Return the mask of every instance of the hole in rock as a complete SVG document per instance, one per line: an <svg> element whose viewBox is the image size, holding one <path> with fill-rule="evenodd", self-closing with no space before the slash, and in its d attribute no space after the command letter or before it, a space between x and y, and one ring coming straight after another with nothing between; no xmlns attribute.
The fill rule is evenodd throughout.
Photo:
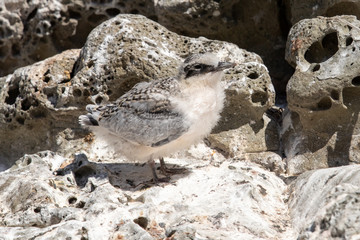
<svg viewBox="0 0 360 240"><path fill-rule="evenodd" d="M16 120L19 124L24 125L25 119L21 117L17 117Z"/></svg>
<svg viewBox="0 0 360 240"><path fill-rule="evenodd" d="M358 76L352 79L352 84L355 86L360 86L360 76Z"/></svg>
<svg viewBox="0 0 360 240"><path fill-rule="evenodd" d="M18 96L19 96L20 92L17 86L16 87L10 88L8 92L8 96L6 97L5 102L10 105L14 104L15 103Z"/></svg>
<svg viewBox="0 0 360 240"><path fill-rule="evenodd" d="M338 50L338 39L337 32L333 32L326 35L325 35L321 42L319 41L313 43L306 52L304 58L310 63L320 63L325 61L332 57Z"/></svg>
<svg viewBox="0 0 360 240"><path fill-rule="evenodd" d="M261 105L265 105L266 101L267 103L268 98L267 94L263 92L255 91L257 92L254 92L251 96L251 101L254 103L260 103Z"/></svg>
<svg viewBox="0 0 360 240"><path fill-rule="evenodd" d="M353 38L351 37L347 37L346 40L346 46L348 46L352 44L353 40Z"/></svg>
<svg viewBox="0 0 360 240"><path fill-rule="evenodd" d="M104 99L100 96L98 96L95 100L96 104L99 104L97 105L101 104L101 103L103 100Z"/></svg>
<svg viewBox="0 0 360 240"><path fill-rule="evenodd" d="M82 95L82 91L79 89L74 89L73 91L73 95L76 97L80 97Z"/></svg>
<svg viewBox="0 0 360 240"><path fill-rule="evenodd" d="M148 219L144 217L140 217L138 218L133 220L135 224L136 223L137 224L144 229L146 229L148 224Z"/></svg>
<svg viewBox="0 0 360 240"><path fill-rule="evenodd" d="M21 108L22 110L27 111L31 106L31 105L30 101L26 98L23 100L22 100L21 104Z"/></svg>
<svg viewBox="0 0 360 240"><path fill-rule="evenodd" d="M317 107L318 110L327 110L331 108L332 104L332 102L330 98L329 97L325 97L323 98L318 102Z"/></svg>
<svg viewBox="0 0 360 240"><path fill-rule="evenodd" d="M120 12L120 10L116 8L108 8L107 10L106 8L106 12L109 16L113 17L119 14Z"/></svg>
<svg viewBox="0 0 360 240"><path fill-rule="evenodd" d="M51 79L51 77L47 76L45 76L44 81L44 82L48 83Z"/></svg>
<svg viewBox="0 0 360 240"><path fill-rule="evenodd" d="M339 100L339 96L340 98L339 93L339 92L335 90L332 90L331 93L331 98L335 100Z"/></svg>
<svg viewBox="0 0 360 240"><path fill-rule="evenodd" d="M252 73L250 73L247 77L251 79L257 79L259 77L258 73L254 72Z"/></svg>
<svg viewBox="0 0 360 240"><path fill-rule="evenodd" d="M36 207L34 210L35 213L40 213L41 209L40 207Z"/></svg>
<svg viewBox="0 0 360 240"><path fill-rule="evenodd" d="M311 71L315 72L319 70L320 68L320 64L316 64L313 68L313 70Z"/></svg>
<svg viewBox="0 0 360 240"><path fill-rule="evenodd" d="M85 204L85 202L84 201L80 201L76 204L76 208L84 208Z"/></svg>
<svg viewBox="0 0 360 240"><path fill-rule="evenodd" d="M77 198L75 197L71 197L68 199L68 203L71 204L75 204L77 200Z"/></svg>

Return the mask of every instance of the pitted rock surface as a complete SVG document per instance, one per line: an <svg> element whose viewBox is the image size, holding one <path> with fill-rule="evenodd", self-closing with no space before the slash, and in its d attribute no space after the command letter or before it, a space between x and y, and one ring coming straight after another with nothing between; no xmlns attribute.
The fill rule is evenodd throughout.
<svg viewBox="0 0 360 240"><path fill-rule="evenodd" d="M161 24L170 30L179 34L194 37L204 36L211 39L216 39L231 42L249 50L261 54L273 72L273 76L277 87L283 91L287 80L284 71L288 70L283 59L285 40L282 32L280 10L276 1L259 0L255 2L251 1L206 1L202 0L190 1L179 0L165 1L146 1L142 0L124 1L111 0L107 1L86 1L82 0L76 1L42 0L31 1L15 0L2 0L0 6L0 77L11 73L18 67L25 66L54 55L66 49L81 48L85 42L90 31L103 22L121 13L141 14ZM279 65L283 70L278 70Z"/></svg>
<svg viewBox="0 0 360 240"><path fill-rule="evenodd" d="M296 66L295 72L289 81L287 88L289 114L284 118L283 133L283 143L290 173L298 173L305 170L331 166L338 166L360 161L359 134L359 128L360 124L358 119L360 108L360 80L358 58L360 54L360 23L354 16L338 16L331 18L320 17L304 20L293 26L288 39L286 57L290 64Z"/></svg>
<svg viewBox="0 0 360 240"><path fill-rule="evenodd" d="M13 74L0 78L2 83L0 95L0 136L7 136L1 139L0 150L1 168L6 168L12 165L12 161L26 153L36 152L40 150L51 149L59 149L66 139L78 138L79 129L77 123L77 118L79 114L77 107L84 105L75 98L71 84L71 75L74 64L79 55L80 50L69 50L60 54L33 65L16 70Z"/></svg>
<svg viewBox="0 0 360 240"><path fill-rule="evenodd" d="M257 138L264 150L276 150L267 148L261 136L265 135L277 142L277 136L261 129L273 128L271 132L276 132L276 125L264 124L263 114L274 102L274 92L267 70L259 56L241 49L233 44L201 38L192 38L181 36L169 31L157 23L142 16L132 15L120 15L105 22L91 32L85 45L81 50L80 55L78 50L68 51L28 67L19 69L13 74L0 78L4 84L1 90L1 130L4 135L11 135L10 140L1 145L1 155L11 166L11 162L24 154L49 149L61 151L70 156L84 144L91 143L91 136L89 141L81 142L86 133L78 124L76 118L85 112L85 106L89 103L98 104L115 100L140 81L150 81L157 78L175 75L183 58L190 53L212 51L225 61L233 61L238 65L225 73L223 84L226 91L226 105L220 122L214 132L239 129L236 134L246 131L254 135L260 132ZM76 148L71 147L72 141L76 142ZM258 145L258 141L254 141L253 145Z"/></svg>
<svg viewBox="0 0 360 240"><path fill-rule="evenodd" d="M172 162L179 163L189 168L190 172L173 178L170 183L153 186L138 184L151 177L146 170L147 166L114 162L89 162L84 154L76 154L73 164L66 163L67 159L52 152L47 151L25 156L17 161L13 167L0 173L0 186L2 190L0 197L0 235L4 240L23 239L63 239L74 238L94 240L99 239L127 239L131 240L144 239L196 239L291 239L294 235L289 226L288 212L284 199L285 183L273 173L268 172L252 163L238 161L220 162L219 166L214 166L209 158L203 159L204 153L211 150L205 147L198 152L199 159L189 153L187 158L175 159L166 159ZM60 167L63 172L57 171L57 176L52 173ZM223 156L219 155L214 158L219 161Z"/></svg>

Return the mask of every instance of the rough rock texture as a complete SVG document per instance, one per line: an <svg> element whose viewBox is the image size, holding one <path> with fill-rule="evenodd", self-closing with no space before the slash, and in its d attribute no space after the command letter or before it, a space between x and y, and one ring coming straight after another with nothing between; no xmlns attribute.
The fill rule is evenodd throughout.
<svg viewBox="0 0 360 240"><path fill-rule="evenodd" d="M254 51L262 55L272 71L276 87L284 91L289 69L284 63L283 56L286 33L282 34L280 11L277 2L264 0L255 1L240 1L236 0L220 1L213 0L209 1L200 0L192 1L177 0L167 1L146 1L142 0L124 1L120 0L94 1L79 0L75 1L47 0L33 0L29 1L17 0L2 0L0 6L0 76L11 73L16 68L30 64L54 55L66 49L79 48L83 46L90 31L102 22L122 13L141 14L158 22L172 31L192 37L202 36L213 39L224 40L237 44L241 47Z"/></svg>
<svg viewBox="0 0 360 240"><path fill-rule="evenodd" d="M291 184L289 204L293 225L295 229L299 234L298 239L359 239L360 235L360 208L359 204L360 198L360 165L352 165L341 167L324 169L306 172L298 177L296 181Z"/></svg>
<svg viewBox="0 0 360 240"><path fill-rule="evenodd" d="M325 0L321 1L315 0L309 0L305 1L301 0L285 0L284 7L285 5L287 18L291 25L293 25L299 21L306 18L313 18L318 16L322 16L331 17L339 15L354 15L360 18L360 4L358 1L340 0Z"/></svg>
<svg viewBox="0 0 360 240"><path fill-rule="evenodd" d="M287 88L288 107L289 109L283 121L283 131L282 135L285 154L288 159L288 170L290 174L298 174L306 170L332 166L338 166L360 161L360 123L358 119L360 108L360 88L359 63L358 59L360 55L360 22L353 16L341 16L330 18L320 17L301 21L292 28L289 34L286 58L290 64L296 67L296 71L289 81Z"/></svg>
<svg viewBox="0 0 360 240"><path fill-rule="evenodd" d="M187 158L167 159L170 163L174 160L177 164L186 165L188 174L177 175L170 183L149 187L143 183L145 178L150 178L145 166L116 162L88 162L85 154L77 154L72 164L66 165L66 159L52 152L47 151L25 156L17 161L13 167L0 174L0 187L2 191L0 198L0 234L3 239L65 239L69 238L84 239L163 239L234 239L290 239L293 235L289 225L284 193L286 186L278 177L250 163L229 160L225 162L220 154L213 155L213 160L218 162L217 166L212 165L209 156L205 161L203 153L212 151L204 146L199 146L189 151ZM66 166L57 175L52 173L61 166Z"/></svg>
<svg viewBox="0 0 360 240"><path fill-rule="evenodd" d="M239 63L236 67L226 72L224 79L224 86L227 96L227 105L222 115L222 119L215 131L219 132L231 129L238 129L243 126L255 135L262 129L268 128L268 124L264 125L263 114L274 102L274 93L268 73L259 56L241 49L232 44L200 38L195 39L181 36L171 32L160 25L144 17L135 15L119 15L96 28L89 36L87 41L80 54L78 50L68 51L28 67L18 69L12 74L0 79L3 84L0 96L0 130L2 135L11 136L10 140L0 145L0 156L9 162L3 161L5 165L11 165L11 162L26 153L31 153L48 149L64 152L68 155L73 153L80 148L82 143L77 143L78 147L74 149L66 143L76 141L86 134L77 123L77 117L85 111L85 105L89 103L99 104L103 102L115 100L140 81L149 81L155 78L176 75L179 62L190 53L212 51L225 60ZM256 130L248 129L247 124L260 124ZM264 140L260 137L252 143L256 145ZM276 125L269 125L272 132L276 132ZM270 136L275 141L279 141L274 134ZM266 135L266 131L262 130L260 136Z"/></svg>
<svg viewBox="0 0 360 240"><path fill-rule="evenodd" d="M79 113L77 106L84 106L83 102L79 104L73 93L71 83L71 77L73 66L79 54L80 50L69 50L60 54L33 65L16 70L13 74L0 78L0 136L7 136L0 139L0 150L1 168L6 168L12 165L13 161L21 156L25 153L31 153L47 149L59 149L65 139L73 139L77 134L77 120Z"/></svg>

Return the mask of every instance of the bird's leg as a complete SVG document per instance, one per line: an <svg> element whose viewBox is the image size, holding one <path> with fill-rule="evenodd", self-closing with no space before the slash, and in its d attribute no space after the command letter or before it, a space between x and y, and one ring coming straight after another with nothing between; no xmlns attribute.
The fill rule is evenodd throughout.
<svg viewBox="0 0 360 240"><path fill-rule="evenodd" d="M153 178L154 183L163 182L167 182L171 179L169 177L161 178L158 177L156 173L155 162L153 159L151 159L148 161L148 165L150 166L152 172Z"/></svg>
<svg viewBox="0 0 360 240"><path fill-rule="evenodd" d="M159 160L160 160L160 170L163 174L167 176L171 174L178 174L183 172L187 169L183 168L167 168L166 164L165 163L164 158L161 157Z"/></svg>

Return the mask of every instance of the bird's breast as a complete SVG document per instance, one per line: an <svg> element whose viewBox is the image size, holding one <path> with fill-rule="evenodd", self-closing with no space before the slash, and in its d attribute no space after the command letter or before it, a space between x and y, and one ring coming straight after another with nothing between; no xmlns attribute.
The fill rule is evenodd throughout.
<svg viewBox="0 0 360 240"><path fill-rule="evenodd" d="M215 126L220 117L220 113L223 107L224 97L224 92L219 82L214 86L209 86L205 85L195 86L191 88L184 89L181 96L172 100L175 107L184 117L184 121L189 127L188 134L202 137L210 133L211 129Z"/></svg>

